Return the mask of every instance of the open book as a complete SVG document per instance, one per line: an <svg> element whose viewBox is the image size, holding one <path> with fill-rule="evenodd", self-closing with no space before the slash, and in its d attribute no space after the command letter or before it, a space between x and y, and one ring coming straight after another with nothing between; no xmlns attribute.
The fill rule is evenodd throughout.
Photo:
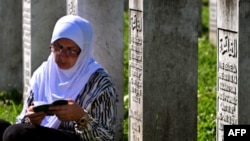
<svg viewBox="0 0 250 141"><path fill-rule="evenodd" d="M49 111L49 107L52 106L64 105L68 104L68 101L66 100L60 99L62 100L57 100L53 102L50 104L49 104L45 102L40 101L36 101L34 102L34 106L33 108L34 112L39 112L44 111L42 112L48 113Z"/></svg>

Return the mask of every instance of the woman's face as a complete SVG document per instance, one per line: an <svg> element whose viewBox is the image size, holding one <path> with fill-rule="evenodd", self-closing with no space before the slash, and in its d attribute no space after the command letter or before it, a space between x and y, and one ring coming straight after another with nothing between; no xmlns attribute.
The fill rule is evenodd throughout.
<svg viewBox="0 0 250 141"><path fill-rule="evenodd" d="M62 38L57 40L52 44L51 45L51 49L54 54L56 63L60 69L65 69L65 70L69 69L74 66L81 51L81 50L74 41L71 40L66 38Z"/></svg>

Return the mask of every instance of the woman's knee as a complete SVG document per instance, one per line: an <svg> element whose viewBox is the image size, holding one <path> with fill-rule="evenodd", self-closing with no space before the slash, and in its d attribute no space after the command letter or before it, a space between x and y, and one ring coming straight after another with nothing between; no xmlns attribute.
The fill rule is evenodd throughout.
<svg viewBox="0 0 250 141"><path fill-rule="evenodd" d="M14 125L10 125L5 131L3 135L3 140L6 141L17 141L24 140L28 141L31 136L30 137L31 132L27 132L33 127L31 125L25 124L12 124Z"/></svg>

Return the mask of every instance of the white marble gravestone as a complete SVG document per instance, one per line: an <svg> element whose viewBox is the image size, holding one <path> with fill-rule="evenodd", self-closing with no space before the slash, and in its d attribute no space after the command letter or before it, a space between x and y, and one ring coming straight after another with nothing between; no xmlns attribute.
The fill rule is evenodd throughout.
<svg viewBox="0 0 250 141"><path fill-rule="evenodd" d="M195 141L197 137L197 55L198 46L197 45L200 19L199 12L200 3L196 0L129 0L130 29L129 54L129 141L180 141L184 140L189 141Z"/></svg>
<svg viewBox="0 0 250 141"><path fill-rule="evenodd" d="M209 39L212 44L216 45L217 43L217 0L209 0Z"/></svg>
<svg viewBox="0 0 250 141"><path fill-rule="evenodd" d="M66 1L64 0L23 0L23 37L23 79L24 84L23 88L24 98L28 87L30 78L35 69L40 66L42 62L46 60L50 52L49 46L52 33L55 24L58 19L62 16L66 14Z"/></svg>
<svg viewBox="0 0 250 141"><path fill-rule="evenodd" d="M216 131L217 137L217 141L224 141L224 125L245 124L250 124L250 69L250 47L249 49L250 41L250 19L249 15L250 11L250 0L221 0L217 2L217 32L218 37L217 52L217 118Z"/></svg>

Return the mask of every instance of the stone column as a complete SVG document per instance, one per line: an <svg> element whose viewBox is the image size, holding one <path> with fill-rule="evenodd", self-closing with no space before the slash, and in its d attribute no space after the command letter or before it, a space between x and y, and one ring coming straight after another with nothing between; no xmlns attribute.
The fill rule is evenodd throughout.
<svg viewBox="0 0 250 141"><path fill-rule="evenodd" d="M216 2L217 4L217 0L209 0L209 39L212 44L216 45L217 43L217 16L216 18L217 14L217 10L216 6L217 8Z"/></svg>
<svg viewBox="0 0 250 141"><path fill-rule="evenodd" d="M29 85L29 80L32 74L37 67L41 65L42 62L46 60L50 52L49 46L52 33L55 24L58 19L62 16L66 14L66 0L23 0L23 63L24 85L24 94L26 94L28 85Z"/></svg>
<svg viewBox="0 0 250 141"><path fill-rule="evenodd" d="M124 8L123 6L124 2L119 0L110 0L106 1L100 0L96 0L95 2L87 0L68 0L67 2L68 10L68 14L75 14L80 16L86 19L91 22L94 30L94 44L93 55L107 70L116 84L118 95L119 95L118 100L119 100L118 105L118 113L116 131L116 137L115 135L116 140L121 140L122 135L123 131L123 98L124 94L123 92L124 88L123 79L123 48L123 16Z"/></svg>
<svg viewBox="0 0 250 141"><path fill-rule="evenodd" d="M1 30L0 39L0 65L1 63L0 72L0 91L9 91L13 89L17 89L18 91L22 91L22 57L22 3L21 1L11 0L5 1L7 0L0 0L0 32Z"/></svg>
<svg viewBox="0 0 250 141"><path fill-rule="evenodd" d="M198 39L199 7L200 6L198 0L129 0L130 21L129 70L129 120L129 141L180 141L184 140L189 141L197 141L197 55L198 46L197 43Z"/></svg>
<svg viewBox="0 0 250 141"><path fill-rule="evenodd" d="M218 32L217 69L217 131L216 129L217 137L217 141L224 141L223 137L224 125L245 124L250 124L250 112L249 108L250 104L250 65L249 66L250 60L250 47L249 49L250 41L250 19L249 15L250 11L250 0L221 0L217 2L217 28Z"/></svg>

